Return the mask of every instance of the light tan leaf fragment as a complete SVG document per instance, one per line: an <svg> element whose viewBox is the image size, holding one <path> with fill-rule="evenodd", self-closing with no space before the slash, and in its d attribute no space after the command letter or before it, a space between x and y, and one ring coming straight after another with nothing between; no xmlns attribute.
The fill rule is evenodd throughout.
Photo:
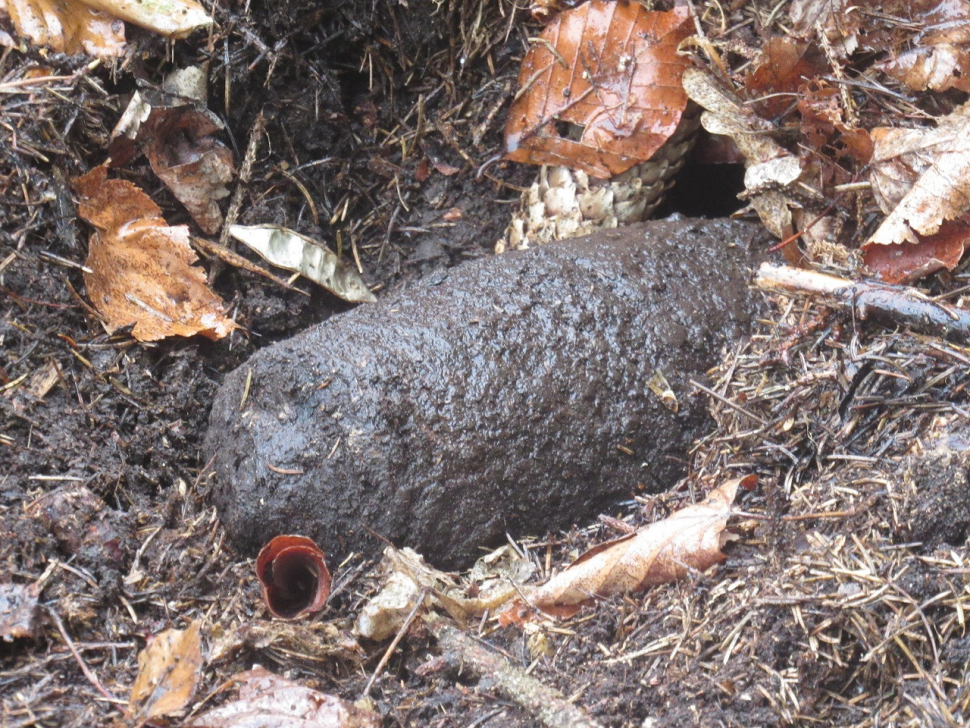
<svg viewBox="0 0 970 728"><path fill-rule="evenodd" d="M675 394L669 384L664 374L660 369L656 369L654 373L647 382L648 388L661 400L665 407L676 413L679 409L679 404Z"/></svg>
<svg viewBox="0 0 970 728"><path fill-rule="evenodd" d="M46 0L0 0L0 12L8 13L18 33L36 43L67 54L85 53L102 57L115 57L123 54L125 47L124 20L170 38L182 38L197 29L210 26L213 21L204 8L193 0Z"/></svg>
<svg viewBox="0 0 970 728"><path fill-rule="evenodd" d="M688 104L679 80L688 62L676 53L679 43L693 32L694 25L686 6L666 12L646 11L640 4L593 0L557 16L530 48L522 64L519 79L519 89L511 107L505 133L507 159L520 162L566 166L603 180L647 160L673 135Z"/></svg>
<svg viewBox="0 0 970 728"><path fill-rule="evenodd" d="M801 173L801 162L771 138L772 124L741 103L735 94L722 86L711 74L700 69L689 69L683 73L683 85L690 98L705 109L701 117L702 126L711 133L731 137L746 159L745 191L740 197L748 199L767 229L778 238L787 238L792 232L792 219L790 207L795 205L785 189L797 181Z"/></svg>
<svg viewBox="0 0 970 728"><path fill-rule="evenodd" d="M161 210L136 186L124 180L108 180L106 167L100 166L73 182L79 197L79 216L96 228L90 239L84 278L89 298L96 309L106 317L111 330L134 324L132 335L140 341L152 341L175 335L190 336L199 333L213 339L222 338L237 326L225 316L223 301L207 287L204 270L192 265L198 259L189 244L189 232L185 226L169 227L161 216Z"/></svg>
<svg viewBox="0 0 970 728"><path fill-rule="evenodd" d="M203 6L193 0L80 0L87 6L124 20L168 38L184 38L196 30L208 27L213 23L212 19Z"/></svg>
<svg viewBox="0 0 970 728"><path fill-rule="evenodd" d="M257 225L253 226L233 225L229 229L231 236L245 244L269 262L280 267L299 273L343 299L352 302L373 302L377 299L368 289L357 272L321 243L286 228L273 225Z"/></svg>
<svg viewBox="0 0 970 728"><path fill-rule="evenodd" d="M233 679L240 685L238 698L186 721L183 728L241 728L245 726L283 728L379 728L381 719L374 710L363 705L350 703L334 696L316 691L274 674L261 667L257 667L250 671L237 674Z"/></svg>
<svg viewBox="0 0 970 728"><path fill-rule="evenodd" d="M128 720L139 725L160 717L181 715L192 698L201 677L202 658L201 649L201 621L195 620L184 630L170 629L154 636L146 648L138 654L139 673L132 688L128 711Z"/></svg>
<svg viewBox="0 0 970 728"><path fill-rule="evenodd" d="M944 221L958 218L970 209L970 133L970 101L939 120L936 128L919 131L902 129L897 133L873 131L874 143L872 181L874 189L885 182L881 175L899 177L899 167L904 165L915 171L922 170L916 180L865 245L879 244L886 245L906 242L917 243L920 237L935 234Z"/></svg>
<svg viewBox="0 0 970 728"><path fill-rule="evenodd" d="M729 535L725 531L737 490L746 477L727 481L709 494L703 502L683 508L666 519L649 525L635 533L593 548L531 595L529 604L545 612L567 614L594 598L626 593L682 578L692 571L703 571L726 558L721 549Z"/></svg>
<svg viewBox="0 0 970 728"><path fill-rule="evenodd" d="M33 637L38 623L39 609L38 604L39 590L36 584L26 585L10 583L0 583L0 638L5 642L10 642L15 639Z"/></svg>
<svg viewBox="0 0 970 728"><path fill-rule="evenodd" d="M355 634L378 642L393 635L402 627L423 592L426 606L438 605L457 621L461 622L504 604L516 594L516 585L522 583L531 575L533 567L529 562L499 549L476 563L470 578L475 579L478 596L469 598L451 576L428 565L421 555L409 548L398 549L389 546L385 551L380 567L382 575L382 588L361 610L354 627Z"/></svg>
<svg viewBox="0 0 970 728"><path fill-rule="evenodd" d="M8 14L18 33L38 45L47 46L55 51L71 55L81 53L102 57L118 57L125 52L125 34L124 23L119 19L96 10L80 2L63 3L52 0L0 0L0 15Z"/></svg>

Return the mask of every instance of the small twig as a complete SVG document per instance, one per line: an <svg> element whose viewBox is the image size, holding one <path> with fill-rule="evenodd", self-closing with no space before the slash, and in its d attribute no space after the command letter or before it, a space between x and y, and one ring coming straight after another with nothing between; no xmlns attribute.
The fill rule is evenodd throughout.
<svg viewBox="0 0 970 728"><path fill-rule="evenodd" d="M385 652L371 677L365 687L361 697L366 698L369 694L372 687L376 680L383 671L395 650L423 606L430 589L426 587L421 590L414 607L395 637Z"/></svg>
<svg viewBox="0 0 970 728"><path fill-rule="evenodd" d="M108 691L104 687L96 675L86 664L67 632L61 620L53 608L48 607L47 611L65 643L87 679L95 688L95 689L111 703L116 704L125 705L126 701L121 700L115 697Z"/></svg>
<svg viewBox="0 0 970 728"><path fill-rule="evenodd" d="M748 411L739 405L705 386L692 379L689 381L693 386L713 397L719 401L743 415L757 422L763 426L767 426L767 421L756 415Z"/></svg>
<svg viewBox="0 0 970 728"><path fill-rule="evenodd" d="M494 650L489 649L449 623L439 615L429 614L423 620L437 640L442 650L444 658L454 670L470 670L480 676L487 676L502 694L536 717L540 723L551 728L599 728L600 724L589 717L583 709L569 702L561 692L544 684Z"/></svg>
<svg viewBox="0 0 970 728"><path fill-rule="evenodd" d="M259 142L265 127L264 113L260 110L250 131L246 151L238 177L238 182L234 190L220 235L219 244L226 248L229 240L229 229L236 221L240 212L244 196L251 178L252 168L258 149Z"/></svg>
<svg viewBox="0 0 970 728"><path fill-rule="evenodd" d="M865 282L858 282L812 271L764 263L756 276L755 285L763 289L773 291L821 294L838 305L851 310L861 320L871 318L885 325L910 327L917 333L936 335L965 344L970 343L970 310L941 303L927 298L911 287L883 285Z"/></svg>

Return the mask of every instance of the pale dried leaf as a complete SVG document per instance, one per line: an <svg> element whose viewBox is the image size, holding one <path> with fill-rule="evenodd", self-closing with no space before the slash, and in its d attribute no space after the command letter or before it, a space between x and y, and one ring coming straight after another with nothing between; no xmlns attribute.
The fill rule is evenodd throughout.
<svg viewBox="0 0 970 728"><path fill-rule="evenodd" d="M863 18L862 9L854 2L847 8L847 0L793 0L788 9L792 24L793 35L804 40L813 39L819 29L837 55L844 58L850 55L858 48L859 42L857 35Z"/></svg>
<svg viewBox="0 0 970 728"><path fill-rule="evenodd" d="M212 19L203 6L193 0L81 0L85 5L169 38L184 38L196 30L208 27L212 24Z"/></svg>
<svg viewBox="0 0 970 728"><path fill-rule="evenodd" d="M683 85L688 97L706 110L701 117L702 126L711 133L730 136L741 151L749 165L762 163L781 156L787 156L788 152L769 136L774 127L770 122L759 117L741 102L733 92L725 88L707 71L692 68L683 73Z"/></svg>
<svg viewBox="0 0 970 728"><path fill-rule="evenodd" d="M682 578L692 571L703 571L726 558L721 551L725 536L724 530L732 513L732 505L738 488L745 478L729 480L710 493L703 502L683 508L666 519L652 524L635 533L591 549L531 595L530 603L540 610L556 613L567 612L597 596L602 597L625 593Z"/></svg>
<svg viewBox="0 0 970 728"><path fill-rule="evenodd" d="M379 728L380 716L370 708L348 702L303 686L293 681L277 676L260 666L250 671L238 674L233 679L240 684L239 698L186 721L183 728L293 728Z"/></svg>
<svg viewBox="0 0 970 728"><path fill-rule="evenodd" d="M324 245L289 229L273 225L259 225L253 226L233 225L228 229L232 236L249 247L272 264L299 273L343 299L352 302L373 302L377 299L367 288L357 271L346 264Z"/></svg>
<svg viewBox="0 0 970 728"><path fill-rule="evenodd" d="M107 170L101 166L73 182L79 197L79 216L97 229L90 239L85 278L88 295L95 308L104 315L111 330L134 324L132 335L142 341L152 341L175 335L190 336L199 333L210 338L222 338L237 326L224 316L222 300L207 287L204 270L192 265L197 259L189 244L189 232L185 226L169 227L161 216L161 211L141 190L126 180L107 180Z"/></svg>
<svg viewBox="0 0 970 728"><path fill-rule="evenodd" d="M905 52L895 59L876 65L884 72L914 90L927 90L945 91L953 88L970 93L970 49L950 44L941 44L936 46L922 47Z"/></svg>
<svg viewBox="0 0 970 728"><path fill-rule="evenodd" d="M0 638L5 642L10 642L15 639L33 637L37 626L39 611L38 602L39 590L36 584L27 585L8 583L0 583Z"/></svg>
<svg viewBox="0 0 970 728"><path fill-rule="evenodd" d="M47 46L58 52L69 54L85 53L101 57L116 57L124 54L125 42L125 30L122 20L96 10L80 2L58 2L54 0L0 0L0 15L6 10L18 33L38 45Z"/></svg>
<svg viewBox="0 0 970 728"><path fill-rule="evenodd" d="M913 167L912 159L924 153L931 161L912 186L868 241L866 245L878 244L917 243L920 237L935 234L944 221L954 219L964 214L970 205L970 135L967 131L970 120L970 103L966 103L938 121L937 127L918 134L907 133L901 138L890 135L873 135L876 142L873 158L873 185L878 185L877 175L884 174L883 164L904 162ZM901 159L905 155L912 155L907 159Z"/></svg>
<svg viewBox="0 0 970 728"><path fill-rule="evenodd" d="M201 677L202 658L201 649L201 621L193 621L185 630L170 629L154 636L146 648L138 654L139 673L134 683L129 701L128 717L133 722L140 725L159 717L181 715L192 698Z"/></svg>

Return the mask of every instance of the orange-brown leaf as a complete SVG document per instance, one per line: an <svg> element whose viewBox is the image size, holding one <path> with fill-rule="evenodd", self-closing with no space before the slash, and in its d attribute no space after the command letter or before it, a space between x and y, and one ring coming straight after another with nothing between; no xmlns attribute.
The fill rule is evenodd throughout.
<svg viewBox="0 0 970 728"><path fill-rule="evenodd" d="M189 336L199 333L213 339L224 337L237 325L223 314L223 301L207 287L205 272L192 264L198 259L189 244L189 233L185 226L170 227L165 222L158 207L136 186L124 180L107 180L107 169L101 166L73 182L79 197L79 216L97 229L90 239L85 278L88 295L95 308L104 315L109 326L114 329L134 324L132 335L140 341L152 341L175 335Z"/></svg>
<svg viewBox="0 0 970 728"><path fill-rule="evenodd" d="M917 244L905 243L893 245L870 245L864 249L864 258L867 268L888 283L909 283L941 269L952 270L958 265L964 254L966 245L970 239L970 224L966 219L944 222L937 233L920 239Z"/></svg>
<svg viewBox="0 0 970 728"><path fill-rule="evenodd" d="M825 70L816 54L808 53L811 47L807 44L798 44L786 37L773 37L764 44L760 61L748 74L744 84L750 97L762 99L757 103L763 117L779 117L797 101L796 91L807 81Z"/></svg>
<svg viewBox="0 0 970 728"><path fill-rule="evenodd" d="M201 650L201 622L195 621L185 630L170 629L154 636L149 644L138 656L139 673L133 686L129 703L129 717L133 723L140 725L158 717L180 715L193 697L201 676L202 659Z"/></svg>
<svg viewBox="0 0 970 728"><path fill-rule="evenodd" d="M506 158L518 162L561 165L581 170L596 178L608 178L649 159L676 130L688 101L679 80L688 62L676 54L678 44L692 32L693 24L687 8L682 7L666 12L647 12L640 4L592 0L581 6L561 14L543 31L538 42L531 47L522 64L517 95L511 107L506 128Z"/></svg>
<svg viewBox="0 0 970 728"><path fill-rule="evenodd" d="M543 612L564 616L574 612L593 597L626 593L682 578L692 571L702 571L726 558L721 550L725 536L724 532L738 487L756 476L727 481L710 493L703 502L683 508L666 519L652 524L635 533L593 548L581 556L565 570L553 578L532 595L531 604Z"/></svg>

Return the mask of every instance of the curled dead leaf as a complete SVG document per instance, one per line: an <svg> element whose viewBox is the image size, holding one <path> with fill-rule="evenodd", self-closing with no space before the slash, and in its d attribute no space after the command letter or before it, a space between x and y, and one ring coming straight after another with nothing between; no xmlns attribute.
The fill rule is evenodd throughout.
<svg viewBox="0 0 970 728"><path fill-rule="evenodd" d="M211 25L212 20L205 8L193 0L73 0L69 2L58 0L0 0L0 11L6 10L19 33L36 43L67 54L84 53L107 57L123 55L125 43L123 20L170 38L182 38L201 28Z"/></svg>
<svg viewBox="0 0 970 728"><path fill-rule="evenodd" d="M729 480L711 492L703 502L683 508L666 519L649 525L634 533L592 548L530 596L529 605L548 614L568 617L593 598L626 593L682 578L692 571L703 571L726 558L720 549L732 536L724 531L732 512L732 504L739 486L748 485L757 480L757 476L751 476Z"/></svg>
<svg viewBox="0 0 970 728"><path fill-rule="evenodd" d="M264 600L272 615L284 619L295 619L318 611L323 608L330 593L331 577L322 552L312 539L297 535L282 535L274 538L264 546L257 557L256 570Z"/></svg>
<svg viewBox="0 0 970 728"><path fill-rule="evenodd" d="M146 648L138 654L139 671L129 699L128 718L133 724L142 725L157 718L181 715L192 698L201 677L202 658L201 649L201 621L194 621L184 630L170 629L154 636Z"/></svg>
<svg viewBox="0 0 970 728"><path fill-rule="evenodd" d="M693 32L693 22L685 6L666 12L647 12L640 4L594 0L559 15L546 27L523 61L519 79L519 88L510 110L506 130L506 159L535 164L552 164L570 167L602 179L621 173L650 158L675 132L688 102L679 80L688 62L677 54L678 44Z"/></svg>
<svg viewBox="0 0 970 728"><path fill-rule="evenodd" d="M871 179L877 198L890 201L904 188L905 193L865 245L888 245L906 242L917 244L922 236L930 236L937 232L943 222L960 217L970 209L970 136L966 132L970 119L970 101L938 120L936 128L888 130L873 130L872 134L875 144ZM886 178L896 181L895 189L887 194Z"/></svg>
<svg viewBox="0 0 970 728"><path fill-rule="evenodd" d="M376 302L376 298L366 286L358 273L324 245L310 238L283 227L272 225L257 225L251 226L233 225L228 229L233 238L242 242L272 264L299 273L348 302Z"/></svg>
<svg viewBox="0 0 970 728"><path fill-rule="evenodd" d="M186 721L183 728L239 728L243 727L304 728L379 728L381 719L374 710L365 705L351 703L306 687L285 678L276 675L259 666L252 670L235 675L233 679L239 686L239 695L236 699Z"/></svg>
<svg viewBox="0 0 970 728"><path fill-rule="evenodd" d="M97 229L90 238L84 280L93 306L105 317L110 328L115 329L134 324L132 335L140 341L152 341L175 335L188 336L199 334L215 339L224 337L238 325L223 314L223 301L207 287L205 271L192 265L198 259L189 244L189 232L186 226L169 227L161 216L161 210L136 186L124 180L107 178L107 169L102 165L72 182L78 195L78 215Z"/></svg>

